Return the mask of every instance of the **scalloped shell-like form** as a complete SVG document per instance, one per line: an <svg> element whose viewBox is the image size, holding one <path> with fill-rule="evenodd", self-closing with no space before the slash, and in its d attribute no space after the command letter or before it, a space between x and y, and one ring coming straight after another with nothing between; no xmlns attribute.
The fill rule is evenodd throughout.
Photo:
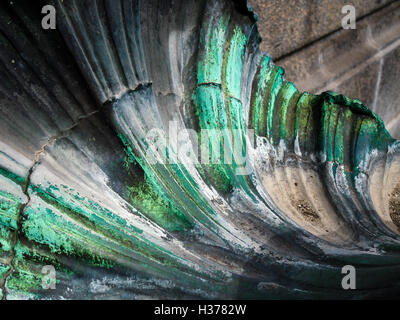
<svg viewBox="0 0 400 320"><path fill-rule="evenodd" d="M400 174L399 142L391 138L380 119L359 101L331 92L316 95L299 92L293 84L285 80L283 69L275 65L258 47L260 41L254 16L244 1L214 0L66 0L53 2L57 13L57 30L41 30L41 1L31 3L16 1L0 4L0 283L2 298L101 298L366 298L388 296L399 293L398 277L400 266ZM191 158L185 152L195 150L200 141L231 158L228 162L214 163L200 153ZM357 290L342 290L342 267L353 265L357 273ZM55 291L42 288L43 266L55 267L57 282ZM166 148L151 148L149 132L163 136ZM234 133L234 139L226 138L225 132Z"/></svg>

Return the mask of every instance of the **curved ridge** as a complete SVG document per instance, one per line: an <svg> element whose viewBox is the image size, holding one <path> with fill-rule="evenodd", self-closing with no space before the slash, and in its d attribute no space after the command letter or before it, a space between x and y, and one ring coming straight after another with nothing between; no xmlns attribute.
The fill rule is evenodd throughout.
<svg viewBox="0 0 400 320"><path fill-rule="evenodd" d="M293 84L285 80L283 70L258 48L260 40L253 15L228 0L181 1L139 0L53 1L58 13L58 32L41 33L35 27L40 17L18 0L0 6L0 78L10 80L0 82L0 97L0 272L3 297L54 298L99 297L152 298L299 298L370 298L398 293L399 241L397 216L398 142L391 138L380 119L359 101L331 92L316 95L299 92ZM357 267L358 291L341 291L341 269L346 263ZM41 289L40 267L49 264L56 266L59 283L53 292Z"/></svg>

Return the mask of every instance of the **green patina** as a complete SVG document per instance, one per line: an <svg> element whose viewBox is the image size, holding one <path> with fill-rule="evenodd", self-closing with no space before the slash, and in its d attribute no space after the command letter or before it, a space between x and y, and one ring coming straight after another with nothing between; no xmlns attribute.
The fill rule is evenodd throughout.
<svg viewBox="0 0 400 320"><path fill-rule="evenodd" d="M68 221L63 217L57 214L49 208L42 208L39 206L29 206L25 209L24 216L24 222L21 230L28 240L44 245L50 249L52 253L70 255L83 258L86 261L94 265L98 265L106 267L112 267L112 263L103 258L103 256L112 256L111 244L98 235L94 234L89 235L90 231L86 231L81 225ZM102 256L96 255L96 248L102 248Z"/></svg>
<svg viewBox="0 0 400 320"><path fill-rule="evenodd" d="M277 144L281 138L289 145L293 138L293 127L292 114L294 113L294 109L300 96L300 95L297 89L291 82L286 82L282 90L281 108L279 108L277 116L278 125L276 126L278 130L275 131L274 140Z"/></svg>
<svg viewBox="0 0 400 320"><path fill-rule="evenodd" d="M186 216L182 215L172 204L159 194L145 178L145 181L140 183L136 186L128 187L129 188L131 203L148 217L160 226L169 231L183 231L192 228L192 225Z"/></svg>
<svg viewBox="0 0 400 320"><path fill-rule="evenodd" d="M223 49L229 22L229 17L223 17L217 22L212 21L208 26L207 31L203 31L203 36L200 41L204 44L205 48L202 54L203 55L198 64L197 78L198 84L205 83L216 83L221 84L221 80L223 59Z"/></svg>
<svg viewBox="0 0 400 320"><path fill-rule="evenodd" d="M229 42L229 47L226 61L224 63L224 79L223 83L225 88L227 89L223 91L228 95L240 100L241 98L241 93L242 85L241 87L242 74L244 55L246 43L248 39L243 33L240 27L236 26L234 30L231 38Z"/></svg>
<svg viewBox="0 0 400 320"><path fill-rule="evenodd" d="M172 164L168 165L158 164L151 166L147 164L146 159L140 157L135 154L128 140L123 134L119 133L118 135L126 148L125 150L128 156L133 158L135 162L139 164L144 173L145 179L132 186L128 186L130 193L130 198L133 205L137 205L141 200L145 202L139 203L139 208L143 210L143 214L153 218L168 230L175 231L179 231L193 228L192 220L184 209L185 205L170 196L172 192L160 185L160 179L157 175L161 171L166 171L167 177L172 172L182 184L179 188L181 193L181 199L193 200L187 204L195 209L193 202L206 208L211 215L213 212L208 206L204 199L200 199L198 187L190 176L182 166ZM147 196L144 194L143 190L148 190ZM182 187L189 191L189 194L183 190ZM190 177L189 181L187 177Z"/></svg>
<svg viewBox="0 0 400 320"><path fill-rule="evenodd" d="M8 256L12 252L13 235L17 227L17 221L20 209L22 204L22 200L17 196L3 190L0 190L0 256ZM1 170L4 175L2 179L2 183L5 183L7 181L5 177L13 177L13 174L7 174L5 170ZM13 179L11 183L15 182Z"/></svg>
<svg viewBox="0 0 400 320"><path fill-rule="evenodd" d="M266 128L268 136L272 136L272 125L274 114L274 113L276 98L281 87L283 83L283 77L284 71L281 67L277 67L273 79L271 86L270 84L269 95L269 101L267 111L267 128Z"/></svg>
<svg viewBox="0 0 400 320"><path fill-rule="evenodd" d="M109 268L115 265L115 261L119 261L121 256L125 256L137 265L140 261L143 270L150 267L142 258L150 258L150 261L156 261L165 267L172 268L170 272L174 270L185 270L179 262L177 262L178 257L169 258L175 256L164 249L154 245L146 240L135 239L133 235L122 237L123 232L118 233L122 227L127 227L126 222L119 218L114 221L110 219L115 217L109 210L103 209L97 204L90 200L86 200L78 193L71 195L56 196L54 192L62 192L59 187L53 185L44 190L36 186L28 186L32 197L37 196L44 201L46 208L39 204L35 205L29 205L24 209L21 232L27 240L50 249L52 255L67 255L79 258L91 265ZM39 255L21 245L18 241L15 247L15 257L12 264L17 267L8 280L8 288L20 292L34 292L41 282L42 276L38 272L33 272L31 266L25 264L28 255L35 257L36 261L50 260L46 256L38 259ZM63 216L54 212L49 205L62 212ZM71 188L63 185L64 192L72 192ZM136 228L131 229L127 230L141 234L140 230ZM71 221L65 220L64 215L70 217ZM16 199L12 194L9 198ZM7 243L10 249L11 243ZM53 260L51 265L55 265ZM104 218L108 218L105 222ZM85 225L88 229L84 229Z"/></svg>
<svg viewBox="0 0 400 320"><path fill-rule="evenodd" d="M15 257L13 261L13 264L15 268L13 273L7 278L7 289L13 292L18 292L19 295L26 294L35 298L40 298L41 294L40 293L43 289L42 285L45 274L42 271L44 266L52 266L56 269L56 278L67 278L75 274L69 268L61 264L56 256L39 249L37 245L30 244L30 248L24 245L18 240L15 246ZM56 284L61 282L57 279L56 279Z"/></svg>
<svg viewBox="0 0 400 320"><path fill-rule="evenodd" d="M267 91L267 86L271 77L273 70L271 66L271 58L268 56L264 56L261 61L260 69L256 77L257 88L255 91L255 99L252 99L252 107L250 111L250 118L256 134L261 135L266 132L264 122L264 116L265 108L264 104L265 99L264 97Z"/></svg>
<svg viewBox="0 0 400 320"><path fill-rule="evenodd" d="M230 192L234 185L238 184L244 186L248 186L242 177L236 177L235 171L238 167L237 158L238 155L242 156L245 151L241 150L239 153L234 154L235 147L232 143L231 135L237 133L227 129L234 129L240 131L239 140L243 142L240 144L239 149L244 148L245 142L246 129L243 123L244 121L243 107L241 101L241 76L242 72L245 48L247 38L239 27L233 30L227 49L228 54L224 56L223 45L220 46L220 50L212 50L212 46L206 44L207 52L213 52L222 63L215 67L223 69L219 75L222 79L216 78L212 81L204 81L207 77L205 70L202 66L209 63L207 54L201 62L197 71L199 84L194 93L192 99L196 109L196 113L199 119L199 124L202 131L200 135L201 142L208 141L205 147L208 147L208 156L202 159L204 169L210 173L207 177L212 181L214 186L220 191L226 193ZM229 163L223 163L227 158Z"/></svg>
<svg viewBox="0 0 400 320"><path fill-rule="evenodd" d="M9 179L20 186L21 187L23 187L25 183L25 178L18 175L4 168L1 168L0 166L0 176L4 176L5 178Z"/></svg>
<svg viewBox="0 0 400 320"><path fill-rule="evenodd" d="M231 191L233 186L232 171L226 166L220 164L221 160L224 159L223 129L227 129L228 125L223 94L220 86L212 85L202 85L197 88L193 98L194 104L197 110L197 114L199 118L199 123L202 130L200 133L200 137L203 146L203 142L208 140L208 146L205 144L204 146L208 147L208 159L202 155L202 162L204 165L205 170L209 171L211 180L218 190L225 192Z"/></svg>
<svg viewBox="0 0 400 320"><path fill-rule="evenodd" d="M33 239L41 244L44 241L48 241L47 245L57 252L72 254L77 254L76 250L91 245L91 251L96 252L95 248L115 248L108 253L112 258L118 251L117 247L126 248L126 253L132 250L140 255L156 257L157 255L164 256L173 255L164 249L150 243L145 239L141 237L142 231L134 226L127 225L125 221L120 218L116 220L104 219L109 216L114 217L109 210L97 211L84 210L86 203L92 204L88 209L98 208L98 205L94 206L93 202L89 200L77 204L73 204L74 200L65 194L66 198L60 197L55 198L54 195L50 195L46 192L36 189L37 195L58 210L74 221L74 223L63 220L61 216L57 215L50 209L46 207L46 214L43 214L42 218L37 216L36 212L41 210L40 206L32 211L32 221L26 218L24 227L30 222L38 229L45 228L42 230L50 232L45 238L41 238L37 241L36 237L40 237L40 232L34 233ZM47 224L59 226L59 230L55 233L51 230L47 230ZM84 228L75 233L73 232L83 226L96 233L90 235ZM92 257L88 251L84 250L77 255ZM97 263L100 257L96 255L91 258L93 263ZM102 216L102 212L107 212L107 217ZM110 243L105 239L113 239ZM75 238L77 243L71 243ZM65 230L65 236L61 236ZM80 243L88 240L88 243ZM29 211L30 207L25 210Z"/></svg>

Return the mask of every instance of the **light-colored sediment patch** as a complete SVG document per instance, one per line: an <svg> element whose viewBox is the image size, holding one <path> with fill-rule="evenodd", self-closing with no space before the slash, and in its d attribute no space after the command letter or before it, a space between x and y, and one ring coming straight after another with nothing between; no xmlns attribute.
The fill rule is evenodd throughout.
<svg viewBox="0 0 400 320"><path fill-rule="evenodd" d="M389 164L385 164L385 162L381 162L376 165L369 179L369 185L370 195L375 209L385 224L393 231L400 234L400 161L395 160Z"/></svg>
<svg viewBox="0 0 400 320"><path fill-rule="evenodd" d="M325 240L338 244L351 242L352 238L352 233L350 229L343 220L335 211L327 196L320 177L318 173L313 170L287 166L275 168L271 173L262 176L263 185L274 202L284 214L298 225L314 235Z"/></svg>

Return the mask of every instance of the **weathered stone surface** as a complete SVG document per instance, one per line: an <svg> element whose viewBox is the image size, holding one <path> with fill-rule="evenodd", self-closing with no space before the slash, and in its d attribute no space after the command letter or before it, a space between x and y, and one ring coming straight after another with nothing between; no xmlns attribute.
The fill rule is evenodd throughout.
<svg viewBox="0 0 400 320"><path fill-rule="evenodd" d="M301 92L283 77L283 70L258 48L259 40L253 15L245 10L246 1L220 0L104 0L56 0L58 37L51 39L51 33L31 32L34 26L40 26L41 12L30 2L14 0L0 3L0 110L0 140L0 288L2 299L36 298L51 299L164 299L354 298L391 297L400 294L400 220L396 212L400 187L400 143L389 136L381 120L360 102L335 93L316 95ZM350 264L357 269L357 290L341 291L342 266ZM53 266L55 290L47 290L42 283L44 266ZM393 33L383 28L384 37L375 37L374 47L393 44ZM325 52L327 74L334 74L335 50ZM350 78L345 61L335 68L343 81L335 81L337 87ZM62 44L60 52L45 54L50 41ZM371 52L361 46L359 62ZM383 76L375 82L385 88ZM395 70L387 80L398 77ZM322 68L310 59L317 71Z"/></svg>
<svg viewBox="0 0 400 320"><path fill-rule="evenodd" d="M380 62L376 62L367 66L352 78L346 80L335 88L334 87L335 91L345 93L349 96L360 99L360 97L367 106L373 107L375 102L375 90L370 90L375 87L378 80L377 75L380 69Z"/></svg>
<svg viewBox="0 0 400 320"><path fill-rule="evenodd" d="M376 113L381 114L386 124L388 130L396 137L400 137L400 64L400 47L399 47L381 60L383 64L380 75L381 80L377 92L376 101L377 99Z"/></svg>
<svg viewBox="0 0 400 320"><path fill-rule="evenodd" d="M348 4L352 4L356 9L357 18L360 18L385 5L394 1L390 0L355 0L350 2L345 0L291 0L287 1L275 0L249 0L251 4L259 17L259 30L263 40L261 48L269 53L275 59L281 58L280 57L309 44L309 43L326 35L333 31L341 28L341 20L344 15L341 12L342 7Z"/></svg>

